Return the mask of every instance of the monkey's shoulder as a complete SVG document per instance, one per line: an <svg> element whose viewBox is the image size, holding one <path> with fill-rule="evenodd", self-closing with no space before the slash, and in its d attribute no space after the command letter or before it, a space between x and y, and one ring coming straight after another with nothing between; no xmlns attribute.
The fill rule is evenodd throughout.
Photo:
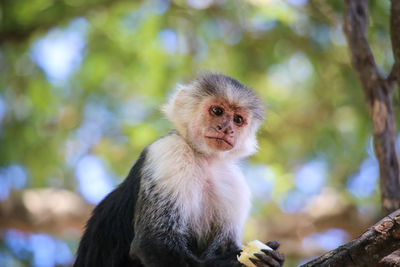
<svg viewBox="0 0 400 267"><path fill-rule="evenodd" d="M171 164L191 164L195 158L194 153L192 149L180 135L173 133L162 137L151 144L146 148L147 152L146 163L154 166L159 165L164 163Z"/></svg>

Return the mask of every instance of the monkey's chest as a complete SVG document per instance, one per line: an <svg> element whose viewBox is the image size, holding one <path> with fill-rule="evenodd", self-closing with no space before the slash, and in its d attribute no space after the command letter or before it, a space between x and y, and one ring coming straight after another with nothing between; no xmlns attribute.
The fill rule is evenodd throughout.
<svg viewBox="0 0 400 267"><path fill-rule="evenodd" d="M184 203L185 207L186 219L189 225L201 236L222 227L226 228L226 225L232 225L241 226L246 218L249 207L249 197L247 185L238 177L231 175L223 175L207 174L193 181L192 185L188 186L190 199Z"/></svg>

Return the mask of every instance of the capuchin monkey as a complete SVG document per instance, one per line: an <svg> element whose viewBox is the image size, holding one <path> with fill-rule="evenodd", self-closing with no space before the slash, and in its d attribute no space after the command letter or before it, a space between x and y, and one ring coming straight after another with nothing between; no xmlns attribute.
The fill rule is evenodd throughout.
<svg viewBox="0 0 400 267"><path fill-rule="evenodd" d="M240 252L242 230L250 208L250 193L242 173L236 164L238 160L253 154L257 149L256 132L265 116L262 103L258 96L250 89L234 79L220 74L206 74L186 85L180 85L162 109L173 125L175 130L146 147L132 168L127 178L97 206L88 222L78 249L75 267L121 267L125 266L168 267L219 267L244 266L236 260ZM257 254L252 261L257 266L283 266L284 257L276 250L280 244L276 241L266 243L274 249Z"/></svg>

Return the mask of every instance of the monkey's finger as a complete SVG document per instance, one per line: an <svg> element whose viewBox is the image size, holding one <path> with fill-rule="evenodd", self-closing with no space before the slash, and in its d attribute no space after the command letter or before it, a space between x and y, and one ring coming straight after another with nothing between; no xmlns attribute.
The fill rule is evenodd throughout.
<svg viewBox="0 0 400 267"><path fill-rule="evenodd" d="M265 244L274 250L277 250L279 248L280 244L278 241L274 240L275 241L269 241Z"/></svg>
<svg viewBox="0 0 400 267"><path fill-rule="evenodd" d="M258 267L269 267L269 265L268 264L263 262L263 261L253 258L249 258L249 259L252 263Z"/></svg>
<svg viewBox="0 0 400 267"><path fill-rule="evenodd" d="M265 255L269 256L273 258L279 262L282 263L284 262L284 255L278 252L279 251L274 251L262 249L261 251L265 253Z"/></svg>
<svg viewBox="0 0 400 267"><path fill-rule="evenodd" d="M259 253L255 253L254 256L255 256L261 260L264 264L267 264L267 266L276 267L280 267L281 265L278 261L271 256L269 255Z"/></svg>

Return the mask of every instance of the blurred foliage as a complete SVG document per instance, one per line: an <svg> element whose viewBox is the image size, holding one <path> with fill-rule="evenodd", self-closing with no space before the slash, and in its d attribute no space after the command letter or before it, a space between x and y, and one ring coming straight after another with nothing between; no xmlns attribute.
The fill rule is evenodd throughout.
<svg viewBox="0 0 400 267"><path fill-rule="evenodd" d="M75 169L80 159L86 155L94 155L99 158L115 185L122 180L142 149L147 145L170 130L170 125L162 116L159 107L177 83L189 81L198 73L205 70L221 72L234 77L255 89L265 101L267 108L267 120L259 132L259 152L251 158L251 163L267 165L275 177L272 201L263 210L265 214L274 212L279 201L296 187L295 180L296 172L306 163L315 160L324 161L327 177L324 186L337 188L352 202L379 206L376 193L359 199L345 190L349 177L358 172L361 162L373 154L371 146L371 126L359 83L349 63L348 49L341 29L343 1L297 0L223 0L219 1L179 0L125 1L79 0L2 0L0 11L0 168L16 164L22 167L27 175L26 187L55 187L79 190ZM387 73L393 61L388 33L389 1L370 1L371 11L370 43L383 72ZM50 52L58 47L58 54Z"/></svg>

